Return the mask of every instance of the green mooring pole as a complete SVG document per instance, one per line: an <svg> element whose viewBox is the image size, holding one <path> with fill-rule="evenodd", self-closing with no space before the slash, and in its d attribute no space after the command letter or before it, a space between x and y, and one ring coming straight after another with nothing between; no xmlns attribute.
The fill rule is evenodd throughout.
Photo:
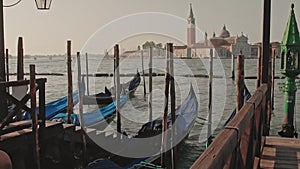
<svg viewBox="0 0 300 169"><path fill-rule="evenodd" d="M300 73L300 39L299 32L294 11L294 3L291 6L291 12L284 34L281 46L281 72L285 77L285 83L283 87L284 97L284 112L282 130L278 134L283 137L292 137L297 136L295 132L294 125L294 113L296 94L297 88L295 80Z"/></svg>
<svg viewBox="0 0 300 169"><path fill-rule="evenodd" d="M294 111L295 103L295 96L297 89L295 81L295 78L287 77L285 79L284 97L284 120L285 124L293 124Z"/></svg>

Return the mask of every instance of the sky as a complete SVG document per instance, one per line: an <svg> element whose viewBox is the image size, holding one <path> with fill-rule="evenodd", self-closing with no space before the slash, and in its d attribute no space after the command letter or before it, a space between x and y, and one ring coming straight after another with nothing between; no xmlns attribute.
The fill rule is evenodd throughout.
<svg viewBox="0 0 300 169"><path fill-rule="evenodd" d="M207 32L210 38L215 31L217 36L225 23L232 36L243 34L248 36L250 43L255 43L262 40L262 14L263 0L156 0L52 0L51 10L47 11L40 11L36 9L35 0L23 0L16 7L4 8L4 14L5 48L8 48L11 55L16 55L17 41L18 37L22 36L24 40L24 53L30 55L40 55L65 54L67 40L72 40L72 54L84 50L88 45L98 49L90 52L102 52L106 49L117 43L122 43L122 50L132 50L147 40L164 43L168 42L181 43L185 43L186 25L187 27L186 19L189 14L189 4L192 3L193 10L196 20L196 27L200 33ZM272 0L271 17L271 41L281 41L290 11L291 2L295 4L295 11L298 23L300 23L300 0ZM6 6L18 0L4 0ZM177 31L178 37L174 37Z"/></svg>

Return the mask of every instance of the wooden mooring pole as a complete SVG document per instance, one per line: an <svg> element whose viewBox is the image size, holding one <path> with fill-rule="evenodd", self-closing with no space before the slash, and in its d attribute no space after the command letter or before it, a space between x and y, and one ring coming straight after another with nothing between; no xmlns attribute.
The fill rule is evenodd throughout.
<svg viewBox="0 0 300 169"><path fill-rule="evenodd" d="M6 49L6 54L5 52L6 56L6 80L8 83L9 79L9 51L10 50Z"/></svg>
<svg viewBox="0 0 300 169"><path fill-rule="evenodd" d="M270 104L271 94L271 86L270 82L271 80L269 75L271 74L269 69L270 53L270 27L271 19L270 21L271 11L271 0L264 0L263 15L263 31L262 50L262 65L261 84L265 83L268 84L267 97L266 96L267 102L267 117L266 123L264 129L264 135L269 135L270 126L271 110Z"/></svg>
<svg viewBox="0 0 300 169"><path fill-rule="evenodd" d="M5 57L4 52L5 48L4 39L4 26L0 26L0 82L5 82ZM0 3L0 23L4 23L3 20L3 0ZM0 101L0 106L4 106L2 103L3 103L1 99ZM2 111L1 111L0 116L1 119L1 114L6 113ZM2 108L2 107L0 107L0 110L4 110ZM6 108L7 106L5 104ZM5 92L5 89L4 90Z"/></svg>
<svg viewBox="0 0 300 169"><path fill-rule="evenodd" d="M86 84L87 95L89 96L90 95L89 92L89 68L88 57L88 53L86 53L86 79L87 83L86 81L87 86Z"/></svg>
<svg viewBox="0 0 300 169"><path fill-rule="evenodd" d="M6 81L5 68L5 56L4 52L5 48L4 39L4 26L0 26L0 62L0 82L4 82ZM4 119L8 112L7 103L7 99L4 97L0 97L0 121ZM3 23L3 1L1 1L0 4L0 23ZM6 91L6 89L4 88L0 88L0 95L3 96L3 95Z"/></svg>
<svg viewBox="0 0 300 169"><path fill-rule="evenodd" d="M67 42L67 66L68 82L68 105L67 109L68 117L68 122L69 124L73 123L71 121L71 115L73 112L73 96L72 73L72 68L71 61L72 63L71 48L71 42L69 39Z"/></svg>
<svg viewBox="0 0 300 169"><path fill-rule="evenodd" d="M83 165L85 165L86 159L86 149L87 151L86 145L85 128L83 116L83 106L82 97L83 93L82 88L83 90L83 85L81 79L81 69L80 56L80 52L77 52L77 57L78 75L77 81L78 89L78 95L79 109L80 121L81 131L81 135L83 150Z"/></svg>
<svg viewBox="0 0 300 169"><path fill-rule="evenodd" d="M271 53L273 53L272 56L272 64L271 62L272 68L272 74L271 81L272 85L271 92L272 90L271 94L272 106L271 105L273 111L274 109L274 92L275 88L274 90L275 84L275 66L276 62L275 64L276 56L276 52L275 50Z"/></svg>
<svg viewBox="0 0 300 169"><path fill-rule="evenodd" d="M170 80L169 69L170 54L167 49L166 52L166 59L167 65L166 63L165 81L165 90L164 95L165 93L164 104L164 108L163 121L162 126L163 124L162 137L162 142L161 147L162 145L161 152L161 165L163 168L166 167L166 160L167 140L167 124L168 106L169 88L169 78ZM168 45L167 46L168 48Z"/></svg>
<svg viewBox="0 0 300 169"><path fill-rule="evenodd" d="M24 59L23 44L23 39L24 38L20 37L18 39L18 45L17 58L18 56L17 65L17 80L24 80Z"/></svg>
<svg viewBox="0 0 300 169"><path fill-rule="evenodd" d="M256 88L259 88L261 84L262 67L262 48L260 44L258 47L258 51L257 66L257 79Z"/></svg>
<svg viewBox="0 0 300 169"><path fill-rule="evenodd" d="M176 117L176 100L175 85L174 76L175 76L174 72L174 68L173 49L173 44L171 43L166 44L168 45L167 49L169 53L170 57L169 65L170 71L170 95L171 109L172 127L171 148L172 146L171 153L171 168L173 169L177 168L176 167L177 147L176 146L174 143L176 131L175 123Z"/></svg>
<svg viewBox="0 0 300 169"><path fill-rule="evenodd" d="M143 52L144 54L143 50L141 50L141 54L142 64L142 68L143 80L144 94L144 98L146 101L146 86L145 79L144 66L144 59Z"/></svg>
<svg viewBox="0 0 300 169"><path fill-rule="evenodd" d="M210 67L209 78L208 95L209 102L208 105L208 111L209 109L208 116L208 121L207 136L206 147L207 149L210 144L211 144L212 140L212 91L213 85L212 87L213 83L213 59L214 53L212 48L210 51Z"/></svg>
<svg viewBox="0 0 300 169"><path fill-rule="evenodd" d="M149 117L149 121L152 121L152 59L153 51L152 47L150 47L149 56L149 94L148 105Z"/></svg>
<svg viewBox="0 0 300 169"><path fill-rule="evenodd" d="M237 80L236 85L237 83L236 92L237 97L236 104L236 112L237 112L243 107L244 101L244 87L245 89L244 82L244 56L242 55L238 55L237 62L238 60L237 73Z"/></svg>
<svg viewBox="0 0 300 169"><path fill-rule="evenodd" d="M5 56L6 54L5 58L6 62L6 80L8 83L9 79L9 58L8 49L6 49ZM7 87L6 92L9 93L10 89L8 88Z"/></svg>
<svg viewBox="0 0 300 169"><path fill-rule="evenodd" d="M231 76L232 80L235 80L235 57L232 53L231 64Z"/></svg>
<svg viewBox="0 0 300 169"><path fill-rule="evenodd" d="M21 37L18 38L17 55L17 80L24 80L24 59L23 42L23 38ZM17 89L14 89L14 87L12 92L18 97L22 97L24 96L20 96L21 93L21 95L26 93L27 89L27 87L21 87L24 88L20 90L20 87L17 87ZM22 120L22 114L20 113L18 113L16 117L16 119L17 121ZM21 98L17 98L19 99ZM16 90L18 91L15 91Z"/></svg>
<svg viewBox="0 0 300 169"><path fill-rule="evenodd" d="M30 65L30 90L31 104L32 122L32 129L34 140L33 138L34 144L34 152L33 150L34 156L34 162L37 169L40 169L40 165L39 146L38 127L38 118L36 110L36 87L35 70L35 65Z"/></svg>
<svg viewBox="0 0 300 169"><path fill-rule="evenodd" d="M115 89L116 103L116 107L117 123L117 132L121 133L121 123L120 106L120 84L119 67L119 46L117 43L114 47L114 65L115 71L114 69L115 76L114 74L115 81L114 79L115 85Z"/></svg>

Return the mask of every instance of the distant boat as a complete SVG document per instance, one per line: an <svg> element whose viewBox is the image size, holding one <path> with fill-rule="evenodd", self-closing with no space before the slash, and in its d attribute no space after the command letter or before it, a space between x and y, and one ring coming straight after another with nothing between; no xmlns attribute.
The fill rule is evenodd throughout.
<svg viewBox="0 0 300 169"><path fill-rule="evenodd" d="M108 90L105 86L105 92L103 92L93 95L87 96L83 96L83 104L86 105L92 105L90 104L97 105L95 104L102 105L106 105L112 103L115 99L113 95L115 90L113 86L109 89ZM137 73L133 78L133 79L125 83L121 84L122 90L121 92L124 94L128 94L131 98L133 96L136 90L139 85L141 80L139 72L137 72Z"/></svg>

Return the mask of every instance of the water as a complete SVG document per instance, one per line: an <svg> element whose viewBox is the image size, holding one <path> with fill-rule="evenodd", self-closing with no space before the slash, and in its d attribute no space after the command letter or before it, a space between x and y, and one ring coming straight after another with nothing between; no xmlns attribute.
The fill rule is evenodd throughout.
<svg viewBox="0 0 300 169"><path fill-rule="evenodd" d="M188 77L185 75L196 74L207 75L208 63L208 59L174 59L176 90L176 106L188 95L190 83L192 83L196 92L199 104L199 109L198 118L195 125L188 138L180 149L179 164L178 168L189 168L205 148L204 141L206 137L206 131L207 121L202 119L207 119L208 105L208 78L200 78ZM231 74L231 59L225 59L219 60L215 59L214 64L214 71L215 77L213 83L213 121L214 135L217 135L220 130L235 106L235 82L229 78ZM46 91L46 103L67 95L67 91L66 60L64 56L45 57L29 57L25 58L25 72L29 72L29 64L36 64L36 73L62 73L66 76L47 76ZM131 134L135 134L143 123L147 122L148 116L147 101L144 100L143 91L143 81L135 93L136 97L132 98L121 110L122 116L122 129ZM278 83L285 81L278 78L275 85L275 109L272 117L271 128L271 135L276 135L281 128L282 115L283 109L283 94L279 89ZM164 76L153 77L153 118L158 118L162 116L163 106ZM113 73L113 58L103 58L99 56L89 56L89 73L101 72L104 73ZM141 72L141 60L138 58L121 58L121 68L120 72L123 74L130 73L134 74L137 69ZM104 90L104 86L113 86L113 79L110 77L100 77L94 78L90 77L90 94L97 93ZM257 73L257 60L248 58L245 62L245 76L255 76ZM157 58L153 60L154 73L163 73L165 69L165 60L161 58ZM246 78L245 83L252 94L255 90L256 86L256 80L247 80ZM77 80L76 61L74 57L72 65L73 69L74 88L77 88L76 84ZM16 73L16 58L10 58L10 73ZM276 59L276 75L280 76L279 70L280 60ZM300 116L297 112L299 105L296 101L296 118L299 122ZM133 77L121 77L121 82L126 82ZM82 58L82 72L85 73L85 60ZM148 60L147 56L144 61L145 69L148 68ZM89 109L93 109L93 105L89 107L85 106L85 110ZM116 124L114 120L111 125L115 128ZM146 77L147 88L148 90L148 77ZM10 79L13 80L17 77L11 76ZM299 100L299 93L296 100ZM38 79L43 76L37 76ZM30 78L26 75L25 78ZM300 127L296 126L297 130Z"/></svg>

